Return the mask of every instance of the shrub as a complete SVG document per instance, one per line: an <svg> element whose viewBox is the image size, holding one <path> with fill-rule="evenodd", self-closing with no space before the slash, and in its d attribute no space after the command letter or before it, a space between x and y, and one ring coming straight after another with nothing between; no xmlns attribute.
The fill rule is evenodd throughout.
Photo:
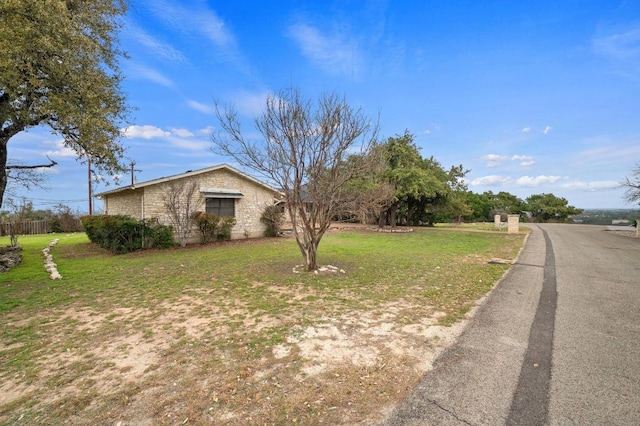
<svg viewBox="0 0 640 426"><path fill-rule="evenodd" d="M152 248L167 248L175 245L171 228L160 224L155 219L139 221L128 216L120 215L95 215L91 216L84 216L81 221L90 241L110 250L115 253L123 253Z"/></svg>
<svg viewBox="0 0 640 426"><path fill-rule="evenodd" d="M200 239L202 244L217 240L229 240L231 237L231 229L235 224L235 219L231 217L221 217L203 212L195 212L192 217L198 227L200 234Z"/></svg>
<svg viewBox="0 0 640 426"><path fill-rule="evenodd" d="M200 240L203 245L215 239L216 230L220 219L218 216L205 213L206 212L195 212L192 217L196 224L200 233Z"/></svg>
<svg viewBox="0 0 640 426"><path fill-rule="evenodd" d="M231 236L231 228L236 224L235 218L231 217L221 217L218 225L216 235L216 240L230 240Z"/></svg>
<svg viewBox="0 0 640 426"><path fill-rule="evenodd" d="M264 236L269 237L275 237L280 236L283 219L283 214L279 206L275 205L268 205L265 209L260 218L261 222L267 226L264 232Z"/></svg>

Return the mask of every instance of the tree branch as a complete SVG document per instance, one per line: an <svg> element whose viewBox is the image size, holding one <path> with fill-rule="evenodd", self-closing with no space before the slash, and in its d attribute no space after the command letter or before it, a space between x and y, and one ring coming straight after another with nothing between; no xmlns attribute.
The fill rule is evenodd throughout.
<svg viewBox="0 0 640 426"><path fill-rule="evenodd" d="M53 167L58 164L56 161L52 160L48 157L46 158L48 158L50 162L49 164L33 165L7 165L4 169L25 170L29 169L48 168Z"/></svg>

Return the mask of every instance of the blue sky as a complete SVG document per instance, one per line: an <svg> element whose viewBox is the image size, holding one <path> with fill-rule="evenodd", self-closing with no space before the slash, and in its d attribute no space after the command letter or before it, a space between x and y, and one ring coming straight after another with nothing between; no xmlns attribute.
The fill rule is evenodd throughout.
<svg viewBox="0 0 640 426"><path fill-rule="evenodd" d="M466 177L472 192L506 191L521 197L548 192L567 198L571 205L584 208L629 208L618 185L640 160L640 1L382 1L190 1L132 0L121 35L121 46L131 57L120 64L126 77L123 88L136 111L123 131L127 157L136 161L136 182L233 161L213 154L210 134L218 129L213 108L214 100L235 105L246 121L246 134L254 134L251 120L261 111L266 95L291 86L299 87L305 97L316 98L321 92L337 92L372 118L379 117L382 138L411 132L424 157L433 156L446 167L461 164L472 171ZM46 155L60 163L48 173L47 190L13 190L33 200L35 207L48 208L60 202L86 212L88 203L87 170L60 142L60 138L38 127L9 141L9 158L23 162L46 162ZM110 176L94 185L97 192L114 188L105 184ZM130 176L123 176L122 184L130 183Z"/></svg>

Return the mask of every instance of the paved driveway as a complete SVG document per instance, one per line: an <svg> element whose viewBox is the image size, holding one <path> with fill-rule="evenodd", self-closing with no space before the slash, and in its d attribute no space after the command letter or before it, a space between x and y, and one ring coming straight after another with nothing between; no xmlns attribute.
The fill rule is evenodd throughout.
<svg viewBox="0 0 640 426"><path fill-rule="evenodd" d="M605 227L584 225L548 225L535 226L519 259L496 288L454 346L444 353L406 401L395 409L383 425L640 425L640 240L614 234Z"/></svg>

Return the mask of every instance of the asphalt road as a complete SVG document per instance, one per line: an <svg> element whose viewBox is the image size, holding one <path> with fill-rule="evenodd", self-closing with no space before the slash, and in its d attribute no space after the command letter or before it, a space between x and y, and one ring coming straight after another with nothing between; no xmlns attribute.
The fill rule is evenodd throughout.
<svg viewBox="0 0 640 426"><path fill-rule="evenodd" d="M517 261L494 290L455 344L437 360L432 371L428 372L409 398L397 407L380 426L418 425L640 425L640 239L629 238L606 231L606 227L583 225L549 225L535 226Z"/></svg>

